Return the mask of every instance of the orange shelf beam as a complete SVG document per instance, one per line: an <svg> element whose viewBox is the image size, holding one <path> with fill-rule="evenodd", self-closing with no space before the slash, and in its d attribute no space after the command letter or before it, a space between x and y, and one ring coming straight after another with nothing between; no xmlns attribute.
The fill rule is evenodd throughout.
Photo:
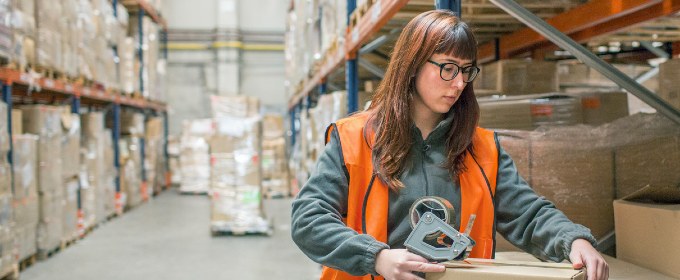
<svg viewBox="0 0 680 280"><path fill-rule="evenodd" d="M667 2L676 2L680 0L652 0L648 1L630 0L613 1L607 0L594 0L547 20L548 23L563 33L569 35L586 30L590 30L604 28L610 26L615 22L621 22L625 23L616 29L617 30L631 25L637 22L631 20L632 15L640 13L648 13L649 10L662 5L666 5ZM508 58L518 54L551 44L548 40L528 27L527 27L499 38L499 54L501 59ZM496 48L494 41L480 46L479 51L478 61L482 63L494 60ZM646 18L650 19L661 16L658 12L650 15Z"/></svg>
<svg viewBox="0 0 680 280"><path fill-rule="evenodd" d="M117 93L108 93L103 89L95 87L88 87L43 77L37 79L33 79L30 74L7 68L0 68L0 80L5 84L11 84L15 83L25 85L34 84L40 87L42 91L56 92L68 95L109 103L113 103L146 109L146 108L158 111L165 111L167 106L163 103L131 98Z"/></svg>

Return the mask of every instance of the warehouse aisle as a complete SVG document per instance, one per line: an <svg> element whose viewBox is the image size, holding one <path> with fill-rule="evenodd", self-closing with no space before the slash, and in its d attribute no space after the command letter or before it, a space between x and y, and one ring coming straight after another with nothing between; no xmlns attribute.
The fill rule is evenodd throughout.
<svg viewBox="0 0 680 280"><path fill-rule="evenodd" d="M165 192L149 202L104 225L82 240L46 261L39 262L21 273L21 279L27 280L94 279L104 280L109 279L239 279L243 280L268 279L317 279L321 269L300 252L290 238L290 199L266 200L264 205L276 228L272 237L254 236L226 236L211 238L209 228L209 200L204 196L179 195L174 189Z"/></svg>

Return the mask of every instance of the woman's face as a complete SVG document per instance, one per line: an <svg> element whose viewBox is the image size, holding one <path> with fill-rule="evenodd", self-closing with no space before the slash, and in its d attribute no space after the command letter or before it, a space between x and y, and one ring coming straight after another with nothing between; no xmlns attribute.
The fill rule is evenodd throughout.
<svg viewBox="0 0 680 280"><path fill-rule="evenodd" d="M458 73L453 80L447 81L443 80L440 76L440 67L430 62L425 62L417 72L415 85L417 93L413 99L413 105L417 112L424 113L446 114L458 99L467 84L463 80L463 73ZM461 67L465 67L471 65L471 61L444 54L435 54L428 59L438 64L454 62ZM446 71L450 69L444 69L446 76Z"/></svg>

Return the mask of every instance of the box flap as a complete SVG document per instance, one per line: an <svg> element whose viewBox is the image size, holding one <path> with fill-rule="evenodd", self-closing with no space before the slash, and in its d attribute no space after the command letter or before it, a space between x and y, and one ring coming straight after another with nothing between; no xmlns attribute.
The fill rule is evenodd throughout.
<svg viewBox="0 0 680 280"><path fill-rule="evenodd" d="M622 198L624 200L629 201L640 202L655 203L680 204L680 185L676 186L654 186L648 185L634 192L629 195Z"/></svg>

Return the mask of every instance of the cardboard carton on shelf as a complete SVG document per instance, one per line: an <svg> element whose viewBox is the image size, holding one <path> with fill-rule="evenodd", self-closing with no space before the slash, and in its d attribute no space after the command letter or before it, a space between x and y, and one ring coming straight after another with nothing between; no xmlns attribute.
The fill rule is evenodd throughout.
<svg viewBox="0 0 680 280"><path fill-rule="evenodd" d="M680 254L677 254L680 250L680 225L680 185L658 186L649 185L613 203L615 217L617 258L680 279Z"/></svg>

